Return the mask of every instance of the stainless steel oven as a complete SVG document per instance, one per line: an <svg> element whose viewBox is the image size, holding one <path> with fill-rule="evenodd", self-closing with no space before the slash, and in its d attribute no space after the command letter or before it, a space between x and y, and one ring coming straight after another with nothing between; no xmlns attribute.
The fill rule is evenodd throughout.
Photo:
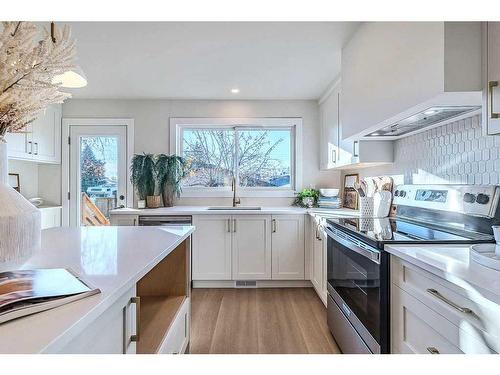
<svg viewBox="0 0 500 375"><path fill-rule="evenodd" d="M330 225L325 228L328 236L327 243L327 255L328 323L330 330L341 350L345 353L389 353L389 347L389 265L388 254Z"/></svg>

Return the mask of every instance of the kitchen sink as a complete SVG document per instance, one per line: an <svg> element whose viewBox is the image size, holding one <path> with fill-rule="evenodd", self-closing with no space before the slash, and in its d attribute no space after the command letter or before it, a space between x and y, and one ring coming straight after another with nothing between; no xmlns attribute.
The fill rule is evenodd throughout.
<svg viewBox="0 0 500 375"><path fill-rule="evenodd" d="M207 208L209 209L207 210L236 210L234 211L241 210L247 211L250 210L261 210L261 207L253 206L239 206L235 207L229 206L212 206Z"/></svg>

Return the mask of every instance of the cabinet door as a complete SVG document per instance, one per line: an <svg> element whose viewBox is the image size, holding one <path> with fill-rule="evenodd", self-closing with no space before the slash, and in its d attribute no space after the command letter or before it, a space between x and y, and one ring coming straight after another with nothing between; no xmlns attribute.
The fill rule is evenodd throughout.
<svg viewBox="0 0 500 375"><path fill-rule="evenodd" d="M231 215L197 215L193 217L193 225L197 228L192 236L193 272L193 280L231 280Z"/></svg>
<svg viewBox="0 0 500 375"><path fill-rule="evenodd" d="M270 215L234 215L232 218L232 245L233 268L232 270L233 280L270 280L272 276L271 273L271 219Z"/></svg>
<svg viewBox="0 0 500 375"><path fill-rule="evenodd" d="M190 319L190 300L188 297L184 302L170 326L167 334L157 354L181 354L185 352L189 343Z"/></svg>
<svg viewBox="0 0 500 375"><path fill-rule="evenodd" d="M304 280L304 261L305 257L304 234L304 215L272 215L272 279L291 280Z"/></svg>
<svg viewBox="0 0 500 375"><path fill-rule="evenodd" d="M52 207L48 208L42 208L40 209L41 217L41 229L44 229L61 226L61 214L62 208L60 207Z"/></svg>
<svg viewBox="0 0 500 375"><path fill-rule="evenodd" d="M324 268L323 265L324 261L323 256L323 240L320 235L319 226L317 223L313 233L312 264L311 281L318 294L321 298L322 290L322 284Z"/></svg>
<svg viewBox="0 0 500 375"><path fill-rule="evenodd" d="M61 118L62 114L61 105L55 105L47 108L44 114L35 120L33 124L33 156L37 161L51 163L60 163L61 159Z"/></svg>
<svg viewBox="0 0 500 375"><path fill-rule="evenodd" d="M327 169L335 167L339 157L338 143L339 141L339 96L340 92L337 86L331 93L320 105L320 119L321 123L320 138L320 164L321 169Z"/></svg>
<svg viewBox="0 0 500 375"><path fill-rule="evenodd" d="M483 44L483 53L486 54L485 59L486 63L484 67L484 73L486 80L484 84L483 107L483 118L488 134L496 134L500 133L500 22L488 22L483 34L486 40Z"/></svg>
<svg viewBox="0 0 500 375"><path fill-rule="evenodd" d="M136 334L136 304L131 300L136 294L135 286L125 293L92 323L61 350L60 353L75 354L136 354L136 342L131 340L132 335Z"/></svg>
<svg viewBox="0 0 500 375"><path fill-rule="evenodd" d="M15 159L32 160L31 143L29 143L29 139L28 133L31 129L31 125L29 125L23 133L8 133L4 136L7 142L8 157Z"/></svg>
<svg viewBox="0 0 500 375"><path fill-rule="evenodd" d="M129 215L115 214L111 214L110 217L110 224L113 226L137 226L138 224L138 220L139 216L137 215Z"/></svg>

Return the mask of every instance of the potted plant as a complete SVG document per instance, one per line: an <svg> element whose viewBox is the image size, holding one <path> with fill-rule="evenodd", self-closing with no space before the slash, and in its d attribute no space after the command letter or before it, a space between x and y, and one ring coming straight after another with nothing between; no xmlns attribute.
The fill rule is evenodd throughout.
<svg viewBox="0 0 500 375"><path fill-rule="evenodd" d="M153 154L147 154L138 154L134 155L131 165L131 181L135 188L140 202L146 200L147 207L154 208L160 207L161 199L160 195L155 193L158 191L157 186L157 177L155 165L155 158Z"/></svg>
<svg viewBox="0 0 500 375"><path fill-rule="evenodd" d="M319 191L311 188L312 189L304 189L299 193L298 193L296 198L294 202L294 205L302 207L310 208L317 205L317 204L319 197Z"/></svg>
<svg viewBox="0 0 500 375"><path fill-rule="evenodd" d="M181 187L180 183L182 178L185 177L187 170L187 163L185 159L176 155L158 154L156 162L156 170L159 187L163 198L163 203L165 207L172 207L175 196L180 197Z"/></svg>

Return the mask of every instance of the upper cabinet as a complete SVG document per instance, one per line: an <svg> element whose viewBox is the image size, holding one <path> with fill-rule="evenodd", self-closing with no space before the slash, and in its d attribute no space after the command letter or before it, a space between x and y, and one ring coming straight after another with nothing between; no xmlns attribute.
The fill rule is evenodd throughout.
<svg viewBox="0 0 500 375"><path fill-rule="evenodd" d="M482 115L484 128L487 134L496 134L500 133L500 22L485 22L483 28L483 117Z"/></svg>
<svg viewBox="0 0 500 375"><path fill-rule="evenodd" d="M340 132L339 125L339 111L340 89L340 83L336 82L321 99L319 103L320 123L320 168L324 170L336 167L340 156L339 153L339 136Z"/></svg>
<svg viewBox="0 0 500 375"><path fill-rule="evenodd" d="M481 24L477 22L368 22L362 24L342 51L342 90L340 118L342 126L342 138L358 139L372 133L372 137L379 137L378 131L383 129L385 139L394 139L422 129L421 124L428 126L437 125L444 120L442 116L452 115L456 117L467 112L480 110L482 85L481 78ZM397 133L391 137L391 129L399 125L406 125L405 134ZM455 113L449 112L452 106Z"/></svg>
<svg viewBox="0 0 500 375"><path fill-rule="evenodd" d="M319 103L320 121L320 165L321 169L345 169L390 163L393 162L393 142L381 140L356 140L344 139L343 135L346 130L344 125L341 121L341 113L343 110L343 95L341 91L341 82L336 82L321 99Z"/></svg>
<svg viewBox="0 0 500 375"><path fill-rule="evenodd" d="M8 148L8 158L15 159L33 161L41 163L52 163L57 164L61 162L61 131L62 105L54 105L49 107L34 121L27 127L25 132L12 134L8 133L6 137Z"/></svg>

